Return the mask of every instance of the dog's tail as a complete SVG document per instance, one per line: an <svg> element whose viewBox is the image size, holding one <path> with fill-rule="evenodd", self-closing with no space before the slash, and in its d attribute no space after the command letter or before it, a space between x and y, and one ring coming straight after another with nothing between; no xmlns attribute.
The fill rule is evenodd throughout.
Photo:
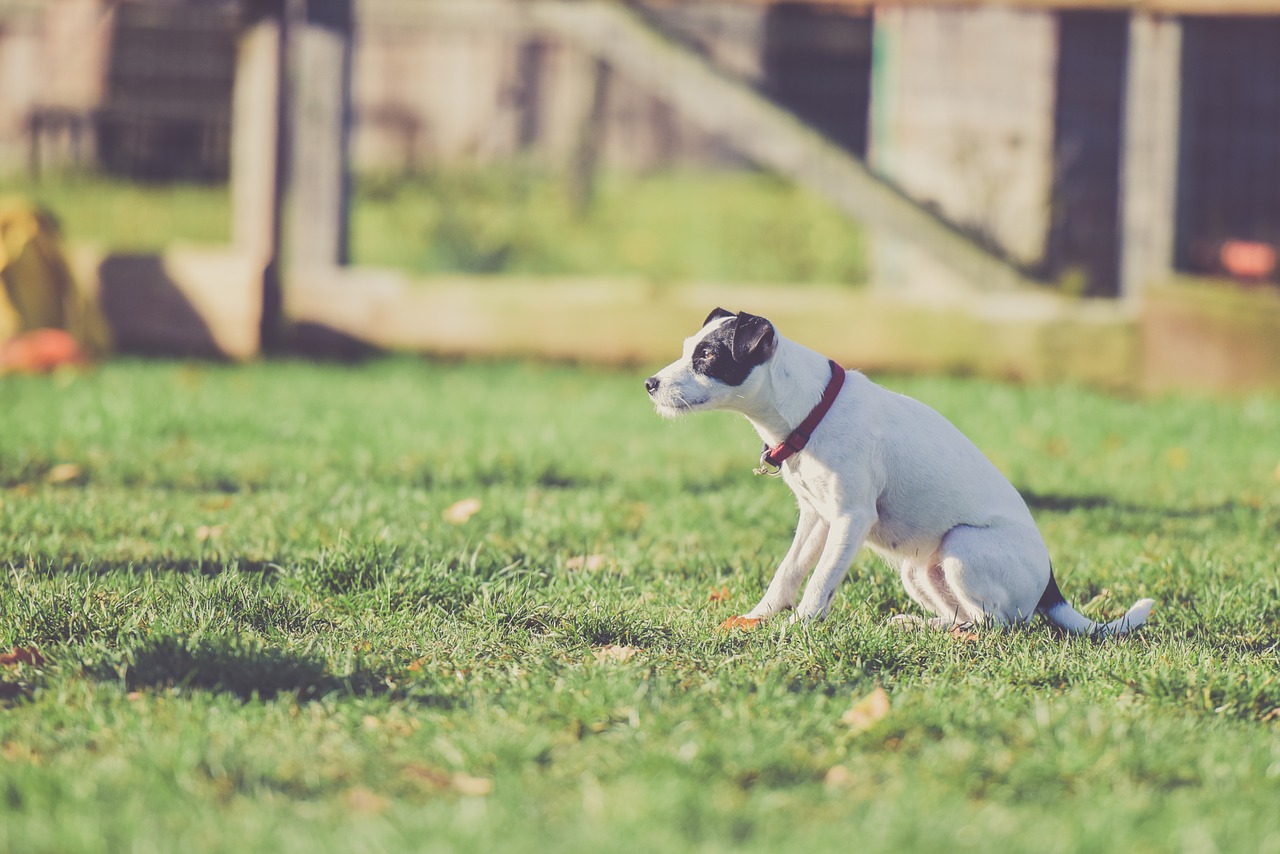
<svg viewBox="0 0 1280 854"><path fill-rule="evenodd" d="M1146 621L1155 604L1154 600L1149 598L1140 599L1120 618L1107 623L1094 622L1078 612L1066 601L1058 586L1051 569L1048 583L1036 609L1055 625L1071 633L1106 637L1122 635L1139 627Z"/></svg>

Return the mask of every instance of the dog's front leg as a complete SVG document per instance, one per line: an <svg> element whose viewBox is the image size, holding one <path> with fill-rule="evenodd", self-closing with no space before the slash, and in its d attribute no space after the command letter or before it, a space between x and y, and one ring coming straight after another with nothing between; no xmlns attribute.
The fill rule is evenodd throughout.
<svg viewBox="0 0 1280 854"><path fill-rule="evenodd" d="M749 627L768 617L794 606L798 590L805 576L816 562L826 540L829 529L828 525L812 507L802 502L796 531L791 546L778 567L765 593L759 603L744 616L731 618L722 627Z"/></svg>
<svg viewBox="0 0 1280 854"><path fill-rule="evenodd" d="M826 616L839 584L843 579L872 526L874 520L869 516L841 516L832 523L814 573L807 586L801 602L792 618L793 622L820 619Z"/></svg>

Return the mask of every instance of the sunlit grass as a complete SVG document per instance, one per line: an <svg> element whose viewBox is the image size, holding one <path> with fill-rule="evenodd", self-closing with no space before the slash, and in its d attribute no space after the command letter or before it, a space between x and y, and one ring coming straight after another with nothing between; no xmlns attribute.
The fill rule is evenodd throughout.
<svg viewBox="0 0 1280 854"><path fill-rule="evenodd" d="M861 231L818 196L761 172L662 173L644 176L603 175L591 207L580 210L562 179L546 172L507 166L435 171L416 176L356 177L351 212L351 260L357 264L393 267L424 275L443 273L638 276L657 282L708 281L861 284L868 274ZM122 251L157 250L173 242L224 243L230 239L230 199L226 186L144 185L91 176L53 176L38 184L14 178L0 184L0 194L28 194L55 213L69 239L94 242Z"/></svg>
<svg viewBox="0 0 1280 854"><path fill-rule="evenodd" d="M81 377L0 379L0 649L38 647L46 662L0 669L0 851L703 850L1273 850L1277 837L1280 604L1280 399L1127 401L1072 388L1020 388L975 380L899 379L888 383L941 409L987 451L1029 497L1067 595L1091 616L1116 615L1142 594L1159 602L1151 624L1123 643L1065 639L1042 624L982 633L972 642L888 630L886 616L913 608L895 577L861 556L825 624L721 637L713 626L754 603L789 539L795 509L781 482L753 477L755 435L737 418L708 414L672 424L653 416L636 374L517 364L453 364L396 358L351 368L283 362L237 367L118 362ZM864 732L842 721L845 710L879 686L889 692L890 711ZM467 498L480 506L466 521L446 522L448 508Z"/></svg>

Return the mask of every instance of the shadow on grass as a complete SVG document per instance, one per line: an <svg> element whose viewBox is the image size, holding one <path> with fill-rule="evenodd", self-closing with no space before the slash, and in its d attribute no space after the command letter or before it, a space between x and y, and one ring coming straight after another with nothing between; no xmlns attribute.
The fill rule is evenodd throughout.
<svg viewBox="0 0 1280 854"><path fill-rule="evenodd" d="M134 576L179 575L199 575L209 577L232 573L261 576L271 581L282 573L282 564L276 561L244 558L213 553L206 556L194 557L163 557L139 559L104 559L90 555L57 556L48 554L32 556L22 563L23 572L38 578L50 578L66 575L70 571L97 577L116 575Z"/></svg>
<svg viewBox="0 0 1280 854"><path fill-rule="evenodd" d="M1118 500L1111 496L1095 494L1068 495L1057 493L1038 493L1033 490L1020 489L1020 493L1031 510L1065 513L1081 510L1107 510L1128 515L1151 516L1190 519L1208 517L1240 511L1259 512L1259 508L1237 501L1225 501L1218 504L1196 507L1175 507L1137 504Z"/></svg>
<svg viewBox="0 0 1280 854"><path fill-rule="evenodd" d="M128 691L155 689L201 690L232 695L243 701L273 699L284 695L304 703L332 695L369 696L397 694L431 706L453 706L453 698L416 689L410 695L399 689L386 673L358 665L347 675L334 674L324 659L265 646L255 640L231 636L188 638L169 636L146 639L124 652L122 664L103 662L89 669L89 676L105 681L122 681Z"/></svg>

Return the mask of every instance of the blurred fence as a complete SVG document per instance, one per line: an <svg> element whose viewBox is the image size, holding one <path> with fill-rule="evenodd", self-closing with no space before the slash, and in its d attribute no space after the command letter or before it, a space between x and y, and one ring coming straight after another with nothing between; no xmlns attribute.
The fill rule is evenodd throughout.
<svg viewBox="0 0 1280 854"><path fill-rule="evenodd" d="M968 6L942 0L877 7L845 3L646 0L628 5L684 52L787 109L917 204L1028 275L1092 296L1134 295L1142 283L1180 271L1276 282L1280 219L1280 3L1251 0L1229 17L1214 0L1183 0L1174 5L1012 3ZM676 165L735 169L759 158L741 132L670 96L681 84L627 72L606 59L609 46L571 39L538 23L535 3L486 0L356 0L351 60L350 162L358 171L412 171L459 161L488 162L519 158L557 167L646 170ZM236 32L250 3L231 0L153 0L140 2L0 0L0 170L81 162L136 177L220 179L228 172ZM311 6L314 0L279 0L283 8ZM932 275L904 262L905 276Z"/></svg>

